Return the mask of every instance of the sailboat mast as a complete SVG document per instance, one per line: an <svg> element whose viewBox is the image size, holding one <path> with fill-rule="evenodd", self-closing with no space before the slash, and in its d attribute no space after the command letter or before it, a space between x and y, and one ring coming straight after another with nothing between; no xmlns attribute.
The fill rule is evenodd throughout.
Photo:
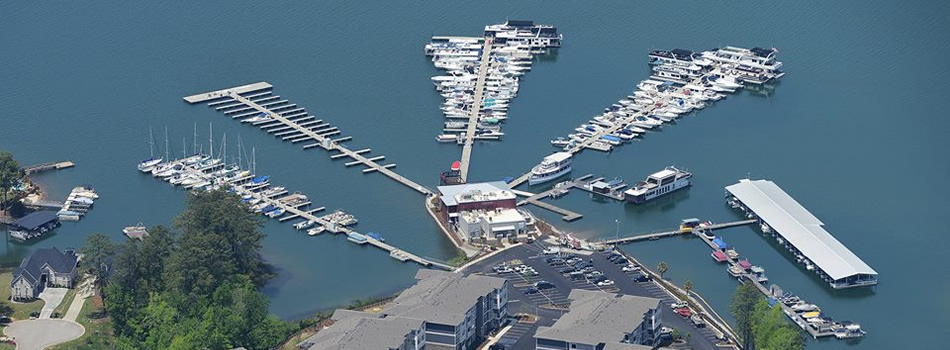
<svg viewBox="0 0 950 350"><path fill-rule="evenodd" d="M170 161L169 147L168 134L168 130L166 125L165 130L165 159L166 161Z"/></svg>
<svg viewBox="0 0 950 350"><path fill-rule="evenodd" d="M227 148L226 137L226 133L224 133L223 137L221 151L222 149L222 159L226 167L228 161L227 156Z"/></svg>
<svg viewBox="0 0 950 350"><path fill-rule="evenodd" d="M197 125L196 121L194 125L193 142L193 152L198 155L197 133Z"/></svg>
<svg viewBox="0 0 950 350"><path fill-rule="evenodd" d="M252 147L252 174L256 175L256 160L255 147Z"/></svg>
<svg viewBox="0 0 950 350"><path fill-rule="evenodd" d="M154 144L152 127L149 127L150 137L149 141L150 149L150 158L154 158Z"/></svg>
<svg viewBox="0 0 950 350"><path fill-rule="evenodd" d="M241 155L242 151L241 146L242 148L242 143L241 138L239 133L238 137L237 152L238 153L237 158L237 163L239 167L243 167Z"/></svg>
<svg viewBox="0 0 950 350"><path fill-rule="evenodd" d="M209 154L211 158L214 158L213 147L213 124L209 122Z"/></svg>
<svg viewBox="0 0 950 350"><path fill-rule="evenodd" d="M187 151L186 142L186 137L183 137L183 146L182 150L183 154L183 159L188 157L186 153Z"/></svg>

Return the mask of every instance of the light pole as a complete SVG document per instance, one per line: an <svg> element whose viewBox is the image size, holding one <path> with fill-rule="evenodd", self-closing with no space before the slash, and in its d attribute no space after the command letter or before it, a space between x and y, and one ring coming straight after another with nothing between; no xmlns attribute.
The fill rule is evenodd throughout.
<svg viewBox="0 0 950 350"><path fill-rule="evenodd" d="M615 219L616 227L616 239L619 239L619 233L620 223L619 219Z"/></svg>

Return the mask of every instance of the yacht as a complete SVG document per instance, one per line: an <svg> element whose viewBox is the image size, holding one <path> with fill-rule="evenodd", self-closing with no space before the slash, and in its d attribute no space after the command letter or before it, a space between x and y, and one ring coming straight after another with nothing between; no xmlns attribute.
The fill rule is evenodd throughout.
<svg viewBox="0 0 950 350"><path fill-rule="evenodd" d="M646 180L637 183L631 188L624 192L625 200L630 203L641 204L658 197L689 186L692 174L669 165L663 170L650 175Z"/></svg>
<svg viewBox="0 0 950 350"><path fill-rule="evenodd" d="M441 134L443 135L438 135L436 138L437 142L446 143L455 142L459 140L458 135L452 134Z"/></svg>
<svg viewBox="0 0 950 350"><path fill-rule="evenodd" d="M494 44L506 46L520 46L528 48L532 52L538 52L548 48L557 48L561 46L561 42L563 35L558 33L556 27L552 25L536 24L532 21L524 20L507 20L505 23L486 26L484 36L488 38L492 38Z"/></svg>
<svg viewBox="0 0 950 350"><path fill-rule="evenodd" d="M550 181L563 175L571 171L571 160L572 154L567 152L558 152L544 158L541 163L532 168L531 173L528 179L529 185L534 185Z"/></svg>
<svg viewBox="0 0 950 350"><path fill-rule="evenodd" d="M158 165L164 160L161 158L148 158L139 163L137 167L139 171L146 172L150 172Z"/></svg>

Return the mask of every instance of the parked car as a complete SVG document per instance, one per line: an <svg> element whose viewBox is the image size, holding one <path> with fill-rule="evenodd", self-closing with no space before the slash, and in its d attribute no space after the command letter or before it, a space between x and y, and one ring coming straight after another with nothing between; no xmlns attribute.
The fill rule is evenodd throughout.
<svg viewBox="0 0 950 350"><path fill-rule="evenodd" d="M622 267L622 271L627 272L639 271L640 269L640 267L632 264L625 265L627 266Z"/></svg>
<svg viewBox="0 0 950 350"><path fill-rule="evenodd" d="M595 284L605 280L607 280L607 278L605 276L601 275L599 276L597 276L590 279L590 282Z"/></svg>
<svg viewBox="0 0 950 350"><path fill-rule="evenodd" d="M539 289L537 290L542 290L555 288L555 286L553 283L546 281L540 281L536 283L535 284L535 288Z"/></svg>
<svg viewBox="0 0 950 350"><path fill-rule="evenodd" d="M639 274L638 276L634 278L634 281L637 282L647 282L652 280L652 277L649 275Z"/></svg>
<svg viewBox="0 0 950 350"><path fill-rule="evenodd" d="M690 317L692 314L691 310L687 308L681 308L675 310L676 313L684 317Z"/></svg>
<svg viewBox="0 0 950 350"><path fill-rule="evenodd" d="M535 294L539 293L539 290L536 288L531 287L533 288L528 288L523 291L524 294L528 295Z"/></svg>
<svg viewBox="0 0 950 350"><path fill-rule="evenodd" d="M584 273L581 271L576 271L569 274L570 280L574 281L577 280L584 280L585 278Z"/></svg>
<svg viewBox="0 0 950 350"><path fill-rule="evenodd" d="M593 271L591 272L586 274L585 276L588 278L592 278L596 277L601 276L604 274L599 271Z"/></svg>
<svg viewBox="0 0 950 350"><path fill-rule="evenodd" d="M576 270L573 267L569 266L565 266L560 268L557 271L562 274L573 272Z"/></svg>
<svg viewBox="0 0 950 350"><path fill-rule="evenodd" d="M684 301L678 301L676 302L675 302L670 305L671 309L676 309L685 308L688 306L686 302Z"/></svg>
<svg viewBox="0 0 950 350"><path fill-rule="evenodd" d="M580 270L586 273L591 272L597 270L592 266L588 266Z"/></svg>
<svg viewBox="0 0 950 350"><path fill-rule="evenodd" d="M615 264L627 264L630 262L625 258L622 257L611 261Z"/></svg>
<svg viewBox="0 0 950 350"><path fill-rule="evenodd" d="M702 328L706 326L705 322L699 314L694 314L690 316L690 321L698 328Z"/></svg>
<svg viewBox="0 0 950 350"><path fill-rule="evenodd" d="M599 282L597 282L598 287L599 286L610 286L614 285L614 281L607 279Z"/></svg>

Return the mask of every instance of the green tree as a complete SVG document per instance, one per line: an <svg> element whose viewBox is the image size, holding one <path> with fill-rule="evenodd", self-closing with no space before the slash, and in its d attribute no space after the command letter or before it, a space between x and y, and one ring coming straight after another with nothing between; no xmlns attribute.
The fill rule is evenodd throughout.
<svg viewBox="0 0 950 350"><path fill-rule="evenodd" d="M101 288L107 284L109 276L109 261L111 257L115 252L115 247L108 236L99 233L88 236L85 243L80 251L83 255L84 264L86 273L93 275L96 279L94 285Z"/></svg>
<svg viewBox="0 0 950 350"><path fill-rule="evenodd" d="M15 186L20 184L25 176L23 171L11 153L7 151L0 151L0 195L2 195L2 201L0 201L0 209L3 209L8 199L8 192Z"/></svg>
<svg viewBox="0 0 950 350"><path fill-rule="evenodd" d="M658 263L657 267L657 271L660 275L661 279L662 279L664 275L668 270L669 266L668 265L665 261L662 261Z"/></svg>
<svg viewBox="0 0 950 350"><path fill-rule="evenodd" d="M730 304L730 312L737 321L737 331L744 344L749 347L748 343L752 341L752 328L754 311L756 303L762 298L756 287L747 281L738 286L732 297Z"/></svg>

